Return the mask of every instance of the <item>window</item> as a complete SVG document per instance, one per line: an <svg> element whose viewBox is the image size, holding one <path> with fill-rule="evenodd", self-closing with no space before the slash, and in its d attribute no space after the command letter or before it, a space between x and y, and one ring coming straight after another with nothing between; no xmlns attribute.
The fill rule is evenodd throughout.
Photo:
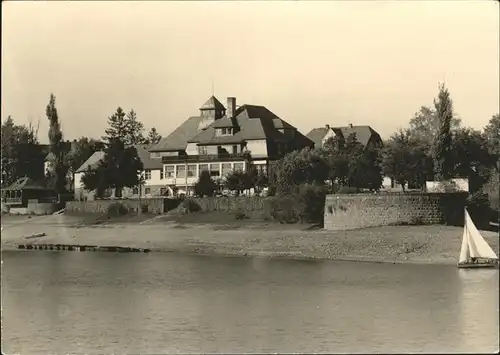
<svg viewBox="0 0 500 355"><path fill-rule="evenodd" d="M238 147L237 145L233 145L232 148L232 154L237 154L238 152Z"/></svg>
<svg viewBox="0 0 500 355"><path fill-rule="evenodd" d="M151 170L147 169L149 170L145 170L145 180L151 180Z"/></svg>
<svg viewBox="0 0 500 355"><path fill-rule="evenodd" d="M214 164L210 164L210 176L220 176L220 164L218 163Z"/></svg>
<svg viewBox="0 0 500 355"><path fill-rule="evenodd" d="M227 128L220 128L216 129L216 136L228 136L233 134L233 128L229 127L225 127Z"/></svg>
<svg viewBox="0 0 500 355"><path fill-rule="evenodd" d="M145 194L147 195L151 194L151 188L147 187L146 189L145 187Z"/></svg>
<svg viewBox="0 0 500 355"><path fill-rule="evenodd" d="M174 176L175 166L173 165L166 165L165 168L165 173L167 178L173 178Z"/></svg>
<svg viewBox="0 0 500 355"><path fill-rule="evenodd" d="M198 149L198 154L201 155L206 155L208 154L208 150L206 146L199 146Z"/></svg>
<svg viewBox="0 0 500 355"><path fill-rule="evenodd" d="M196 173L197 166L195 165L188 165L187 174L188 177L195 177L197 176Z"/></svg>
<svg viewBox="0 0 500 355"><path fill-rule="evenodd" d="M139 191L140 190L136 187L134 187L132 192L134 195L138 195Z"/></svg>
<svg viewBox="0 0 500 355"><path fill-rule="evenodd" d="M176 178L185 178L186 176L186 166L184 165L177 165Z"/></svg>
<svg viewBox="0 0 500 355"><path fill-rule="evenodd" d="M165 196L167 191L167 189L165 188L160 188L160 194L161 196Z"/></svg>
<svg viewBox="0 0 500 355"><path fill-rule="evenodd" d="M200 176L202 171L209 171L209 167L208 164L201 164L199 165L198 176Z"/></svg>
<svg viewBox="0 0 500 355"><path fill-rule="evenodd" d="M234 163L233 170L236 171L243 171L244 169L244 163Z"/></svg>
<svg viewBox="0 0 500 355"><path fill-rule="evenodd" d="M262 164L260 165L256 165L257 170L259 174L262 174L267 175L267 165Z"/></svg>
<svg viewBox="0 0 500 355"><path fill-rule="evenodd" d="M160 170L160 179L163 180L164 178L164 171L162 170Z"/></svg>
<svg viewBox="0 0 500 355"><path fill-rule="evenodd" d="M224 176L228 175L231 171L231 164L229 163L223 163L222 166L222 175Z"/></svg>

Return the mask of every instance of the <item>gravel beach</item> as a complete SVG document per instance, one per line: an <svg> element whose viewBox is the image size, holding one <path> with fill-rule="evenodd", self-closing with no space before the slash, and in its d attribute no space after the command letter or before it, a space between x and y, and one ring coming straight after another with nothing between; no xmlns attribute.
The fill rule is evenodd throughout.
<svg viewBox="0 0 500 355"><path fill-rule="evenodd" d="M204 223L180 223L160 217L152 217L148 220L129 222L107 222L96 225L83 224L81 217L60 215L35 217L17 216L2 216L1 250L17 250L17 244L59 244L111 246L147 248L153 251L208 255L255 257L275 257L305 259L362 261L375 262L431 264L453 265L457 263L461 242L462 228L438 225L424 226L388 226L346 231L303 230L300 226L275 224L235 223L231 225L220 225ZM483 237L498 254L499 242L498 232L482 232ZM35 233L45 233L46 236L30 239L24 238Z"/></svg>

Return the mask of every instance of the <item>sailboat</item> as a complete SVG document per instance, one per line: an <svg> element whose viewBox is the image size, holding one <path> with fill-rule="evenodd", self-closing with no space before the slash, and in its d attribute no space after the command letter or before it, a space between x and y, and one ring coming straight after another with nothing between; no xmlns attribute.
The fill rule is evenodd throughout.
<svg viewBox="0 0 500 355"><path fill-rule="evenodd" d="M498 267L498 257L482 236L474 224L467 211L465 208L465 219L461 250L458 265L459 268L487 268Z"/></svg>

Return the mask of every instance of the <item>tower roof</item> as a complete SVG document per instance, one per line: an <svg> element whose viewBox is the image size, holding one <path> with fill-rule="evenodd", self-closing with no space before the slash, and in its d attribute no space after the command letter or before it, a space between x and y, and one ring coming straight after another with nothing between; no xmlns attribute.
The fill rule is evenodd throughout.
<svg viewBox="0 0 500 355"><path fill-rule="evenodd" d="M225 108L223 104L214 96L211 96L202 106L200 109L201 110L214 110L212 109L219 110L225 110Z"/></svg>

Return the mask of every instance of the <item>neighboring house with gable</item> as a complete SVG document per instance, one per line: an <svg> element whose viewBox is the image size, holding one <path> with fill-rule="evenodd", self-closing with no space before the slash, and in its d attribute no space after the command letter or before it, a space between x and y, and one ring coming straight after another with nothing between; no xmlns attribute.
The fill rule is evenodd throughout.
<svg viewBox="0 0 500 355"><path fill-rule="evenodd" d="M234 170L243 170L247 169L246 152L250 153L252 163L259 171L267 172L270 162L278 159L289 152L307 147L313 147L314 143L299 132L296 128L280 118L264 106L244 105L237 107L235 98L230 96L227 100L227 108L212 95L200 109L200 114L189 118L155 146L149 149L152 159L158 159L163 163L164 175L164 184L172 189L177 188L179 192L188 194L193 191L194 186L203 170L208 170L214 179L222 178Z"/></svg>
<svg viewBox="0 0 500 355"><path fill-rule="evenodd" d="M357 141L365 147L381 148L383 144L381 137L372 127L365 125L355 126L351 124L341 127L331 127L329 124L322 127L312 129L306 136L314 142L316 148L322 148L327 140L333 137L337 137L344 140L352 134L355 134ZM401 191L402 187L389 177L384 176L381 190Z"/></svg>
<svg viewBox="0 0 500 355"><path fill-rule="evenodd" d="M322 148L327 140L335 136L341 139L347 139L351 134L355 134L357 141L362 144L365 148L369 146L376 148L382 147L382 140L380 136L372 127L365 125L356 126L349 124L348 126L340 127L331 127L329 124L322 127L312 129L306 136L314 142L315 148Z"/></svg>
<svg viewBox="0 0 500 355"><path fill-rule="evenodd" d="M136 145L135 148L139 157L143 164L144 170L142 173L144 180L143 185L132 188L124 188L122 192L122 198L150 197L171 194L173 192L163 185L163 166L160 160L151 158L147 145ZM92 169L97 167L100 162L104 159L104 151L97 151L75 172L74 179L74 184L75 200L93 200L95 197L95 191L86 191L82 182L82 177L89 167ZM112 197L114 193L111 189L105 192L105 197Z"/></svg>

